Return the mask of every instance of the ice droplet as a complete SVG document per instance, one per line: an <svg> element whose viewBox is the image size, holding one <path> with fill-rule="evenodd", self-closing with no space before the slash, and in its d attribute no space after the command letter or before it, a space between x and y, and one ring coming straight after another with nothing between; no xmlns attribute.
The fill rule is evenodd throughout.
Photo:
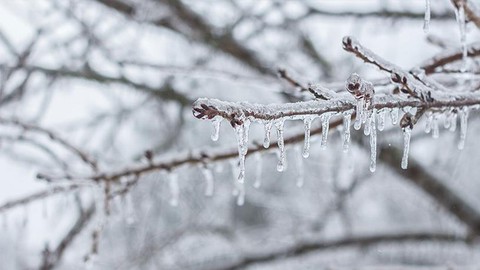
<svg viewBox="0 0 480 270"><path fill-rule="evenodd" d="M376 122L376 113L377 115L376 109L373 109L373 110L370 117L370 145L371 150L370 161L370 166L369 168L372 173L376 170L376 165L377 145Z"/></svg>
<svg viewBox="0 0 480 270"><path fill-rule="evenodd" d="M237 201L237 205L240 206L244 205L245 201L245 187L244 183L239 183L238 190Z"/></svg>
<svg viewBox="0 0 480 270"><path fill-rule="evenodd" d="M212 119L213 131L211 135L212 142L213 141L218 141L219 137L220 126L222 119L221 117L216 117Z"/></svg>
<svg viewBox="0 0 480 270"><path fill-rule="evenodd" d="M424 24L423 29L426 34L429 32L429 27L431 16L431 5L430 0L425 0L425 11Z"/></svg>
<svg viewBox="0 0 480 270"><path fill-rule="evenodd" d="M330 119L332 115L331 113L323 113L325 114L321 115L322 127L322 128L321 149L325 149L327 145L328 134L329 132Z"/></svg>
<svg viewBox="0 0 480 270"><path fill-rule="evenodd" d="M468 121L468 116L469 112L467 108L462 108L462 110L460 112L460 139L458 145L458 149L462 150L463 148L464 150L466 135L467 135Z"/></svg>
<svg viewBox="0 0 480 270"><path fill-rule="evenodd" d="M344 152L348 152L350 143L350 131L351 119L352 113L349 111L343 113L343 150Z"/></svg>
<svg viewBox="0 0 480 270"><path fill-rule="evenodd" d="M279 160L277 166L277 171L282 172L285 168L286 159L284 141L284 119L281 119L277 121L276 120L275 125L277 129L277 142L279 150Z"/></svg>
<svg viewBox="0 0 480 270"><path fill-rule="evenodd" d="M174 172L170 172L169 175L169 187L171 195L170 200L169 202L171 206L178 206L179 198L179 189L178 178L178 174Z"/></svg>
<svg viewBox="0 0 480 270"><path fill-rule="evenodd" d="M207 167L206 165L205 165L201 167L201 171L203 176L204 177L206 186L205 187L205 196L207 196L209 197L213 195L214 191L214 179L212 170Z"/></svg>
<svg viewBox="0 0 480 270"><path fill-rule="evenodd" d="M402 161L401 162L401 168L403 169L407 169L408 165L408 160L410 144L411 134L411 130L409 127L405 127L403 130L404 145Z"/></svg>
<svg viewBox="0 0 480 270"><path fill-rule="evenodd" d="M253 185L253 187L258 189L261 185L262 176L262 172L263 160L260 152L256 152L254 156L255 162L257 165L255 175L255 181Z"/></svg>
<svg viewBox="0 0 480 270"><path fill-rule="evenodd" d="M304 158L308 158L309 156L310 144L310 140L311 124L313 119L309 117L306 117L304 120L304 126L305 134L304 145L302 155Z"/></svg>
<svg viewBox="0 0 480 270"><path fill-rule="evenodd" d="M271 130L273 123L272 121L267 121L266 123L265 121L264 128L265 132L263 146L265 148L269 148L270 144L270 136Z"/></svg>

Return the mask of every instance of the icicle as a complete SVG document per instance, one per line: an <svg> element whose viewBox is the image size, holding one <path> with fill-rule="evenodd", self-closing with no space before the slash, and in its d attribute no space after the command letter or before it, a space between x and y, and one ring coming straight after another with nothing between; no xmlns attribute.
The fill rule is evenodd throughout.
<svg viewBox="0 0 480 270"><path fill-rule="evenodd" d="M269 148L270 144L270 136L271 130L273 123L272 121L267 121L264 125L265 134L264 136L264 140L263 144L264 148Z"/></svg>
<svg viewBox="0 0 480 270"><path fill-rule="evenodd" d="M382 111L378 112L378 129L379 131L383 131L385 127L385 125L386 111L384 110L380 110Z"/></svg>
<svg viewBox="0 0 480 270"><path fill-rule="evenodd" d="M212 119L213 131L211 135L211 137L212 141L216 141L220 138L219 137L220 126L222 119L221 117L216 117Z"/></svg>
<svg viewBox="0 0 480 270"><path fill-rule="evenodd" d="M322 132L321 145L321 149L325 149L327 145L328 134L329 132L329 127L331 115L330 113L325 113L321 116L322 126Z"/></svg>
<svg viewBox="0 0 480 270"><path fill-rule="evenodd" d="M239 182L243 182L245 177L245 159L248 149L248 137L250 122L248 119L245 119L243 124L241 125L236 126L235 129L237 135L237 139L239 156L239 171L238 180Z"/></svg>
<svg viewBox="0 0 480 270"><path fill-rule="evenodd" d="M370 117L370 130L371 128L370 135L370 145L371 149L370 162L370 166L369 168L372 173L376 170L376 165L377 145L376 122L376 113L377 115L376 109L373 109L373 110Z"/></svg>
<svg viewBox="0 0 480 270"><path fill-rule="evenodd" d="M122 198L124 202L125 208L124 206L125 212L124 211L125 216L124 217L127 224L130 225L134 224L135 223L137 219L135 209L134 209L132 196L130 192L127 192Z"/></svg>
<svg viewBox="0 0 480 270"><path fill-rule="evenodd" d="M179 196L179 190L178 177L177 173L173 172L170 172L169 175L169 187L171 195L170 202L169 202L171 206L178 206Z"/></svg>
<svg viewBox="0 0 480 270"><path fill-rule="evenodd" d="M298 174L296 184L299 188L303 187L304 183L304 168L303 163L304 161L301 156L301 152L302 152L301 148L296 148L299 150L297 150L298 152L296 156L297 158L297 168Z"/></svg>
<svg viewBox="0 0 480 270"><path fill-rule="evenodd" d="M401 168L403 169L407 169L408 165L408 159L410 144L411 133L411 129L409 127L405 127L403 130L404 140L404 146L403 155L401 163Z"/></svg>
<svg viewBox="0 0 480 270"><path fill-rule="evenodd" d="M313 119L309 117L306 117L304 120L304 126L305 134L304 145L302 155L304 158L308 158L309 156L310 142L310 138L311 124Z"/></svg>
<svg viewBox="0 0 480 270"><path fill-rule="evenodd" d="M452 115L452 113L450 112L446 114L444 118L444 127L445 129L449 129L451 125Z"/></svg>
<svg viewBox="0 0 480 270"><path fill-rule="evenodd" d="M396 108L392 108L390 112L391 120L392 125L396 125L398 121L399 115L399 109L395 107Z"/></svg>
<svg viewBox="0 0 480 270"><path fill-rule="evenodd" d="M430 0L425 0L426 2L425 12L424 23L423 29L426 34L427 34L429 30L429 26L431 17L431 9Z"/></svg>
<svg viewBox="0 0 480 270"><path fill-rule="evenodd" d="M439 138L439 128L438 117L435 115L433 115L432 126L432 137L436 139L437 138Z"/></svg>
<svg viewBox="0 0 480 270"><path fill-rule="evenodd" d="M463 64L462 71L466 71L467 63L467 49L466 32L465 11L464 4L463 0L458 2L458 7L455 11L457 21L459 28L460 34L460 38L462 50L462 58Z"/></svg>
<svg viewBox="0 0 480 270"><path fill-rule="evenodd" d="M372 112L369 112L370 115L368 117L368 121L365 122L364 129L364 134L365 136L369 136L371 131L371 124L372 124L371 122Z"/></svg>
<svg viewBox="0 0 480 270"><path fill-rule="evenodd" d="M285 168L286 159L284 141L284 121L283 119L276 121L275 125L277 129L277 140L279 151L279 161L277 165L277 171L282 172Z"/></svg>
<svg viewBox="0 0 480 270"><path fill-rule="evenodd" d="M343 151L348 153L350 141L350 133L351 115L352 115L350 111L348 111L343 113L344 118L343 119L343 129L344 133L343 140Z"/></svg>
<svg viewBox="0 0 480 270"><path fill-rule="evenodd" d="M457 123L457 115L456 113L452 113L451 118L451 124L449 129L451 132L455 132L456 131Z"/></svg>
<svg viewBox="0 0 480 270"><path fill-rule="evenodd" d="M356 119L354 124L354 128L355 130L359 130L361 128L362 120L364 112L364 99L358 99L356 105Z"/></svg>
<svg viewBox="0 0 480 270"><path fill-rule="evenodd" d="M254 155L255 161L256 165L257 164L255 176L255 180L254 185L253 183L254 188L259 188L261 185L262 176L262 172L263 160L261 155L260 152L258 152Z"/></svg>
<svg viewBox="0 0 480 270"><path fill-rule="evenodd" d="M467 135L468 121L468 113L469 113L467 108L463 108L460 112L460 139L458 145L458 149L462 150L463 148L464 150L466 135Z"/></svg>
<svg viewBox="0 0 480 270"><path fill-rule="evenodd" d="M202 166L201 169L202 174L205 180L206 185L205 192L205 196L207 196L209 197L213 195L214 191L214 180L213 173L208 167L204 166Z"/></svg>
<svg viewBox="0 0 480 270"><path fill-rule="evenodd" d="M237 204L239 206L240 206L244 205L245 199L245 188L244 183L239 183L238 186Z"/></svg>
<svg viewBox="0 0 480 270"><path fill-rule="evenodd" d="M430 133L432 129L433 118L433 114L431 112L427 112L425 126L425 133Z"/></svg>

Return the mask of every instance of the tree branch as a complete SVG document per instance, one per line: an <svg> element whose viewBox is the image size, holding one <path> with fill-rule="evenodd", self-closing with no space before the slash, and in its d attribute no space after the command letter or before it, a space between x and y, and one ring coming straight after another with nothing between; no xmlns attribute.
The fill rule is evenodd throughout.
<svg viewBox="0 0 480 270"><path fill-rule="evenodd" d="M422 232L415 233L409 232L403 233L393 233L379 234L367 236L355 236L348 238L326 241L300 243L289 248L282 250L264 254L257 254L247 255L234 264L227 267L217 268L218 269L227 270L244 269L252 265L265 263L292 258L308 254L314 252L354 246L363 247L385 243L400 243L422 241L426 241L450 243L464 243L468 241L468 239L462 236L446 233Z"/></svg>

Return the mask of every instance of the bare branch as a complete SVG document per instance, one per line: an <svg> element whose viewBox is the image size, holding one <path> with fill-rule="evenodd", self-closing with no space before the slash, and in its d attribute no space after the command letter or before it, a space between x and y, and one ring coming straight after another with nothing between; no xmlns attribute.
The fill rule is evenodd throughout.
<svg viewBox="0 0 480 270"><path fill-rule="evenodd" d="M264 254L253 254L245 256L236 263L230 266L223 268L217 268L224 270L244 269L252 265L287 259L296 257L314 252L354 246L363 247L385 243L404 243L420 241L426 241L450 243L464 243L469 242L467 238L462 236L448 233L422 232L415 233L409 232L403 233L378 234L368 236L355 236L343 239L326 241L310 242L296 244L292 247L282 250Z"/></svg>

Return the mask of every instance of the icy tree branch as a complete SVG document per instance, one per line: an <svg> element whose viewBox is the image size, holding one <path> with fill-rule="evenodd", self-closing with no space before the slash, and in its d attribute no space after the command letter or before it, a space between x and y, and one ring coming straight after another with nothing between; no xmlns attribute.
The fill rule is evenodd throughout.
<svg viewBox="0 0 480 270"><path fill-rule="evenodd" d="M50 197L57 194L65 193L79 189L80 185L73 184L66 186L58 186L28 195L22 198L14 200L11 200L0 206L0 212L4 212L16 207L26 205L30 203Z"/></svg>
<svg viewBox="0 0 480 270"><path fill-rule="evenodd" d="M0 118L0 124L4 125L8 125L17 127L25 131L31 132L39 134L46 136L53 141L58 143L71 152L80 158L83 162L87 164L95 171L99 170L98 169L97 161L92 158L86 153L81 150L77 147L72 144L65 139L51 131L41 127L33 124L25 123L21 121L13 119Z"/></svg>
<svg viewBox="0 0 480 270"><path fill-rule="evenodd" d="M327 240L315 242L310 242L300 243L286 249L263 254L255 254L247 255L242 258L236 263L230 266L223 268L216 268L218 269L227 270L244 269L251 265L266 263L274 261L283 260L300 256L315 252L319 252L323 250L329 250L337 248L351 247L354 246L363 247L385 243L404 243L421 241L419 242L427 241L449 243L464 243L468 242L468 239L462 236L448 233L422 232L407 232L403 233L391 233L361 236L357 236L336 240Z"/></svg>

